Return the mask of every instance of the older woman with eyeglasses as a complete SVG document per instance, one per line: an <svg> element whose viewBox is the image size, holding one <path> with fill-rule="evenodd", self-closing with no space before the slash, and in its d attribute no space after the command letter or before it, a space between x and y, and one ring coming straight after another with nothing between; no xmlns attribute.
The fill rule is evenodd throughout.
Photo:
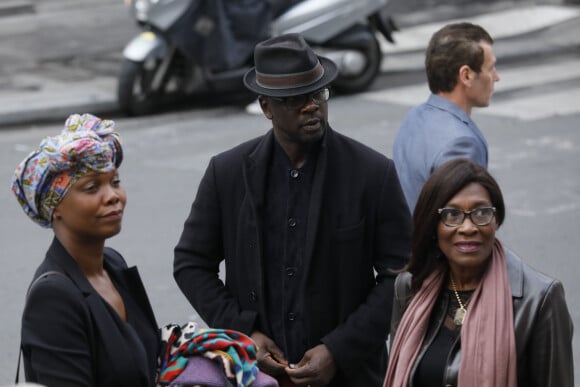
<svg viewBox="0 0 580 387"><path fill-rule="evenodd" d="M531 268L512 252L504 248L495 235L505 216L504 201L498 184L485 169L465 159L457 159L448 162L434 172L423 187L414 212L414 230L412 238L412 257L405 269L396 278L391 331L391 349L384 387L459 386L466 387L573 386L572 325L561 283Z"/></svg>

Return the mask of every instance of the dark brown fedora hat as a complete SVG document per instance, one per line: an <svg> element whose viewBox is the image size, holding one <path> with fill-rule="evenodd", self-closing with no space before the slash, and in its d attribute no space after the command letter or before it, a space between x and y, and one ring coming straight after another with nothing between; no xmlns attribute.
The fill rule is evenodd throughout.
<svg viewBox="0 0 580 387"><path fill-rule="evenodd" d="M255 66L246 73L243 80L246 87L257 94L275 97L284 97L305 94L321 89L331 83L337 75L337 68L333 61L326 58L317 56L300 34L285 34L267 40L257 44L254 50L254 60Z"/></svg>

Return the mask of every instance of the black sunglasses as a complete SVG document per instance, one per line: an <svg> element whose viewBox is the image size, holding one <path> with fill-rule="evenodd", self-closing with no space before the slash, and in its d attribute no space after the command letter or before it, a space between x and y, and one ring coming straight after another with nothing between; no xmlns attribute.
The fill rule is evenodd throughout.
<svg viewBox="0 0 580 387"><path fill-rule="evenodd" d="M270 99L275 101L280 104L284 105L288 110L293 110L301 108L311 101L318 106L327 101L330 97L330 90L327 88L322 88L322 89L315 91L311 93L294 96L286 97L269 97Z"/></svg>

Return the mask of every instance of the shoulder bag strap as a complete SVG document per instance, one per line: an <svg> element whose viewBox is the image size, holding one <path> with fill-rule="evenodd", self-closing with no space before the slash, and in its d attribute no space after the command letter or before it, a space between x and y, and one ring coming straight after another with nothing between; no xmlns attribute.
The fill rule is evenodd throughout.
<svg viewBox="0 0 580 387"><path fill-rule="evenodd" d="M57 271L51 270L53 271L48 271L42 274L35 279L28 288L27 294L27 298L31 290L36 284L39 280L53 274L58 275L60 275L66 277L64 273ZM22 344L21 342L19 349L16 374L15 379L15 384L19 384L19 376L20 366L22 354Z"/></svg>

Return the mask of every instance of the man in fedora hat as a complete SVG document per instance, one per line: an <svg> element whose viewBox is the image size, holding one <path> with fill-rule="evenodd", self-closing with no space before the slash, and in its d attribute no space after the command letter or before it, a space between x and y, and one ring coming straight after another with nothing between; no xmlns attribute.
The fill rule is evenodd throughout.
<svg viewBox="0 0 580 387"><path fill-rule="evenodd" d="M394 277L388 269L398 269L406 262L410 247L410 216L392 161L375 151L331 129L328 123L329 86L338 73L333 61L316 55L299 34L287 34L256 44L254 55L255 67L244 76L245 86L256 93L263 113L274 127L264 135L237 146L212 158L200 185L175 251L174 277L191 304L209 326L238 330L252 336L258 346L258 363L261 370L278 378L281 385L358 387L381 386L386 368L386 338L390 321ZM217 277L221 260L225 260L225 284Z"/></svg>

